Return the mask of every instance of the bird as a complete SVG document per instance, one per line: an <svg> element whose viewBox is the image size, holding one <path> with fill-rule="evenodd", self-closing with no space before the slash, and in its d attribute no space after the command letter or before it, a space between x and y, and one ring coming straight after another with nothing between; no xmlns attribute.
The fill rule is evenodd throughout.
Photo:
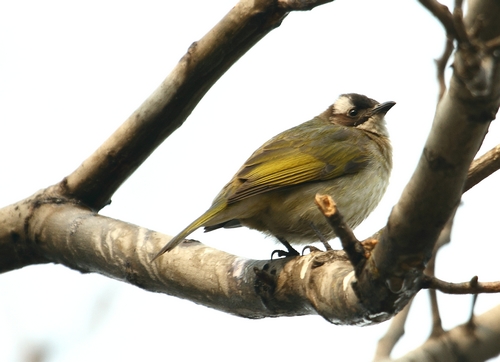
<svg viewBox="0 0 500 362"><path fill-rule="evenodd" d="M173 249L198 228L204 227L205 231L243 226L260 231L267 235L273 236L286 247L287 251L281 251L280 256L295 256L300 254L291 245L305 245L317 241L320 235L326 240L334 239L335 233L315 204L314 199L317 193L331 195L348 226L354 229L374 210L382 198L388 185L392 167L392 149L384 116L396 103L392 101L381 103L358 93L341 94L333 104L313 119L280 133L266 142L253 153L215 198L209 209L174 237L153 257L152 262L163 254Z"/></svg>

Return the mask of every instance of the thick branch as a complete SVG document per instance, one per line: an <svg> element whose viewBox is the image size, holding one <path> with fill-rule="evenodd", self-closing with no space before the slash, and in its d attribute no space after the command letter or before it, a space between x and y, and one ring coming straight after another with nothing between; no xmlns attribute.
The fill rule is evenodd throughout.
<svg viewBox="0 0 500 362"><path fill-rule="evenodd" d="M434 245L442 229L460 200L469 167L482 142L490 123L496 115L500 101L500 72L499 65L482 52L471 54L472 48L466 53L467 60L471 57L479 57L481 66L477 69L477 63L461 62L463 68L459 75L454 71L449 90L444 96L438 106L431 132L416 170L389 218L387 226L366 265L364 272L358 279L358 290L365 295L381 292L381 285L388 285L390 290L385 297L380 297L381 305L376 307L380 310L394 310L402 307L419 288L425 265L431 257ZM491 79L486 83L495 85L487 91L476 92L476 79L481 78L490 73ZM484 25L493 33L500 34L500 22L496 21ZM493 1L482 1L489 4L488 11L500 12L500 3ZM484 15L476 12L472 6L468 16L474 19ZM455 55L455 59L461 59L464 55L460 49ZM464 80L463 74L472 75ZM374 275L379 277L374 281Z"/></svg>
<svg viewBox="0 0 500 362"><path fill-rule="evenodd" d="M472 332L467 323L456 327L446 332L437 338L430 338L420 347L404 356L393 361L403 362L418 361L486 361L500 353L500 345L498 341L500 338L500 305L495 307L483 314L475 317L475 328Z"/></svg>
<svg viewBox="0 0 500 362"><path fill-rule="evenodd" d="M155 92L130 116L128 120L77 169L60 183L58 192L67 198L74 199L97 211L109 203L112 196L118 188L170 134L180 127L201 99L212 86L240 57L269 32L280 24L290 10L307 10L333 0L311 1L288 1L264 0L258 1L242 0L211 30L200 40L192 44L187 53Z"/></svg>
<svg viewBox="0 0 500 362"><path fill-rule="evenodd" d="M42 191L29 200L0 209L0 220L9 215L13 222L6 228L0 228L0 272L37 263L58 263L82 272L96 272L137 286L146 290L169 294L229 313L250 318L319 314L332 323L357 325L384 320L387 315L371 316L369 310L359 303L351 283L354 278L352 267L345 253L340 251L312 252L306 256L268 261L252 260L236 256L208 247L197 242L185 242L167 255L150 264L152 255L169 240L168 236L133 225L96 214L75 204L56 203ZM26 226L22 220L31 220Z"/></svg>
<svg viewBox="0 0 500 362"><path fill-rule="evenodd" d="M396 344L403 335L406 321L411 305L411 300L405 307L393 320L384 336L379 341L375 355L374 361L381 361L388 360L392 351ZM429 275L434 276L434 270L437 253L442 246L450 242L450 237L454 219L454 213L448 221L445 227L442 231L436 244L432 257L426 267L426 271ZM433 322L432 325L431 338L434 338L444 333L441 322L441 319L437 303L436 290L432 289L429 289L431 302L432 318Z"/></svg>

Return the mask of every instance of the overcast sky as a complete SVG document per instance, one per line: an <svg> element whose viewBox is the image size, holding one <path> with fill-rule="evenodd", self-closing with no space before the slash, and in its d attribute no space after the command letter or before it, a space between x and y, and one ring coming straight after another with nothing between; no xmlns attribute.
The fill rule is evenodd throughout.
<svg viewBox="0 0 500 362"><path fill-rule="evenodd" d="M209 207L213 198L251 153L274 134L308 120L324 110L342 93L357 92L378 100L398 102L386 116L394 147L394 168L388 192L375 212L355 232L362 239L382 227L415 167L432 122L437 95L434 60L443 53L444 33L440 25L415 1L387 0L339 0L307 12L290 14L281 25L241 58L206 95L181 129L175 132L115 194L111 205L102 210L102 214L173 235ZM2 156L0 205L8 205L61 180L81 164L156 88L184 54L192 42L200 39L237 1L96 1L76 2L50 1L0 1L0 108L0 151ZM151 293L99 275L84 275L55 264L30 267L0 275L0 361L20 361L34 351L43 351L47 361L168 360L192 360L217 355L218 360L287 359L371 360L377 341L387 328L387 323L366 328L333 326L318 316L256 320L245 320L168 296ZM497 258L499 241L497 211L491 211L500 200L496 189L500 178L495 175L468 193L457 216L451 245L443 249L437 264L437 276L450 281L467 281L475 274L483 281L499 279ZM242 228L205 234L199 231L190 236L207 244L245 257L267 259L276 246L272 240ZM396 348L397 355L420 345L428 336L431 322L426 292L419 293L410 315L404 339ZM467 320L471 296L441 296L444 327L450 328ZM499 143L500 131L494 121L481 153ZM476 310L480 313L500 302L500 296L480 296ZM186 198L195 195L198 203L186 205Z"/></svg>

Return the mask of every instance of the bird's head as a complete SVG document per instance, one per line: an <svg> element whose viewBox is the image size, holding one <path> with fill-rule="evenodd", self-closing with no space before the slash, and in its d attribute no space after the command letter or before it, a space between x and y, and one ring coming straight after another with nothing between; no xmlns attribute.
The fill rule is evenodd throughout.
<svg viewBox="0 0 500 362"><path fill-rule="evenodd" d="M340 95L333 105L320 115L321 118L326 119L331 123L351 127L355 127L370 132L382 135L387 137L388 133L385 124L385 115L396 103L392 101L380 103L363 95L352 93Z"/></svg>

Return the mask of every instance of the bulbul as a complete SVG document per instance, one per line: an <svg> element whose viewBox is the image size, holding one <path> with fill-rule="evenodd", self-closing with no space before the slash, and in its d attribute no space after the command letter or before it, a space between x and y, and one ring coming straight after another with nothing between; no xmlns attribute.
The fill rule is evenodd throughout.
<svg viewBox="0 0 500 362"><path fill-rule="evenodd" d="M318 233L328 240L336 236L313 200L317 193L330 195L335 201L347 224L352 228L358 226L376 207L387 188L392 167L392 150L384 117L396 102L380 103L363 95L351 93L341 95L327 110L310 120L275 136L256 150L215 198L210 208L166 244L152 260L173 249L195 230L203 226L206 231L243 226L274 236L287 248L288 252L283 254L298 255L290 244L307 244L318 240Z"/></svg>

